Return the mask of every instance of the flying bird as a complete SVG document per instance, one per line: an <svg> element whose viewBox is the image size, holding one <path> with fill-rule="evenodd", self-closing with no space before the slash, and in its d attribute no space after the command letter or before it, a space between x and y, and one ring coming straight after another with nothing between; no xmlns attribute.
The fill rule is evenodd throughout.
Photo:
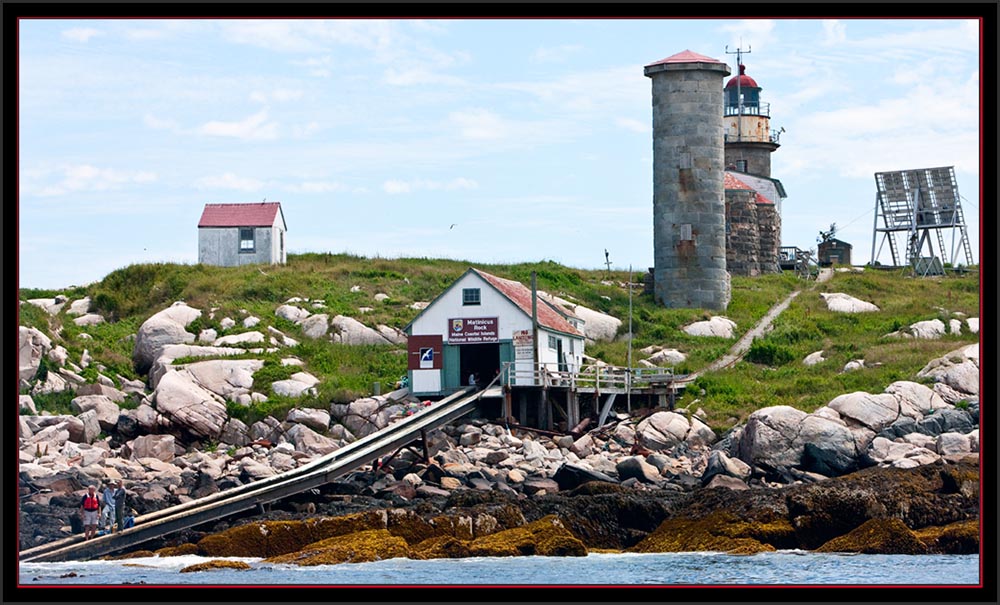
<svg viewBox="0 0 1000 605"><path fill-rule="evenodd" d="M450 225L449 229L453 229L457 224L454 224L454 223Z"/></svg>

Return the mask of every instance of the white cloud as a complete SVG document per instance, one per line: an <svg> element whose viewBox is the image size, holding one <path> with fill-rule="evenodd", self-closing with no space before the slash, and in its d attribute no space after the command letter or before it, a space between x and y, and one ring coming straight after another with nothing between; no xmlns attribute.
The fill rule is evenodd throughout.
<svg viewBox="0 0 1000 605"><path fill-rule="evenodd" d="M151 114L145 114L143 118L144 124L148 127L155 130L171 130L176 129L177 125L174 121L167 119L161 119Z"/></svg>
<svg viewBox="0 0 1000 605"><path fill-rule="evenodd" d="M299 139L308 138L320 130L320 124L314 121L304 125L296 125L292 127L292 133L294 137Z"/></svg>
<svg viewBox="0 0 1000 605"><path fill-rule="evenodd" d="M230 172L219 175L208 176L198 179L194 185L199 189L225 189L249 192L259 191L264 185L264 182L251 178L238 176Z"/></svg>
<svg viewBox="0 0 1000 605"><path fill-rule="evenodd" d="M350 187L338 182L320 181L307 181L286 187L286 190L295 193L304 193L308 194L315 193L327 193L351 191Z"/></svg>
<svg viewBox="0 0 1000 605"><path fill-rule="evenodd" d="M302 90L284 89L279 88L268 92L256 91L251 92L250 99L255 102L264 103L271 101L285 102L297 100L302 98L304 94Z"/></svg>
<svg viewBox="0 0 1000 605"><path fill-rule="evenodd" d="M583 50L584 46L577 44L563 45L552 47L544 47L536 49L531 57L532 61L541 63L548 62L562 62L567 60L573 55Z"/></svg>
<svg viewBox="0 0 1000 605"><path fill-rule="evenodd" d="M66 39L78 42L85 43L89 41L93 37L103 35L103 32L92 28L72 28L61 32L61 36Z"/></svg>
<svg viewBox="0 0 1000 605"><path fill-rule="evenodd" d="M57 170L42 169L24 170L21 174L21 191L24 195L55 196L76 192L103 191L118 189L130 184L143 184L155 181L157 177L156 173L149 171L124 171L106 168L101 168L88 164L65 165ZM52 183L50 178L54 173L57 180Z"/></svg>
<svg viewBox="0 0 1000 605"><path fill-rule="evenodd" d="M759 48L764 48L772 41L776 22L770 19L744 19L733 24L721 26L720 30L731 34L730 43L733 52L739 47L746 51L755 45Z"/></svg>
<svg viewBox="0 0 1000 605"><path fill-rule="evenodd" d="M879 171L947 165L955 165L957 170L976 171L978 166L978 83L970 79L964 83L954 82L944 85L939 80L930 86L911 86L903 88L905 95L802 116L788 131L800 162L791 162L789 174L811 170L819 165L845 176L860 177Z"/></svg>
<svg viewBox="0 0 1000 605"><path fill-rule="evenodd" d="M164 30L158 29L137 28L127 30L125 34L126 38L133 41L140 41L161 40L167 38L168 34Z"/></svg>
<svg viewBox="0 0 1000 605"><path fill-rule="evenodd" d="M918 28L904 32L893 32L856 40L849 39L845 41L846 50L855 51L875 51L893 58L904 58L917 54L924 56L931 56L943 53L959 53L966 54L979 52L979 31L976 21L958 21L954 25L930 29ZM866 58L886 58L885 56L873 57L869 54Z"/></svg>
<svg viewBox="0 0 1000 605"><path fill-rule="evenodd" d="M630 131L642 134L647 134L651 132L651 126L648 121L644 122L636 119L619 117L615 119L615 124L620 127Z"/></svg>
<svg viewBox="0 0 1000 605"><path fill-rule="evenodd" d="M124 33L126 39L137 42L167 40L182 34L196 34L211 29L211 23L198 20L174 19L150 19L132 23L141 23L143 27L128 27Z"/></svg>
<svg viewBox="0 0 1000 605"><path fill-rule="evenodd" d="M294 60L290 62L293 65L305 67L308 74L314 77L328 77L332 75L333 57L329 55L325 55L320 57L315 57L303 60Z"/></svg>
<svg viewBox="0 0 1000 605"><path fill-rule="evenodd" d="M411 193L420 190L444 190L448 191L463 190L469 190L478 188L478 183L474 180L462 177L459 177L445 182L419 179L411 181L390 180L383 183L383 190L387 193L393 195Z"/></svg>
<svg viewBox="0 0 1000 605"><path fill-rule="evenodd" d="M267 110L265 109L241 121L232 122L212 121L199 127L198 132L204 135L224 137L230 137L248 140L269 140L277 138L277 124L273 122L267 122L268 116Z"/></svg>
<svg viewBox="0 0 1000 605"><path fill-rule="evenodd" d="M289 52L314 52L322 50L322 46L302 35L304 22L300 21L286 20L235 20L222 22L222 29L223 37L230 42L261 47L274 51Z"/></svg>
<svg viewBox="0 0 1000 605"><path fill-rule="evenodd" d="M429 20L423 19L418 19L409 22L413 29L424 32L434 34L440 34L445 33L449 30L444 26L442 21ZM449 23L454 24L453 20Z"/></svg>
<svg viewBox="0 0 1000 605"><path fill-rule="evenodd" d="M380 52L393 46L399 35L395 24L389 20L355 19L331 20L312 19L294 20L228 20L221 23L223 37L230 42L256 46L279 52L324 52L333 44L357 47Z"/></svg>
<svg viewBox="0 0 1000 605"><path fill-rule="evenodd" d="M649 80L644 76L640 66L629 65L596 71L571 73L555 79L548 78L537 81L507 82L498 84L494 87L501 90L513 90L533 95L543 102L550 103L562 113L595 114L596 112L618 110L624 107L648 107L650 88Z"/></svg>
<svg viewBox="0 0 1000 605"><path fill-rule="evenodd" d="M496 114L486 109L475 108L468 110L453 112L449 115L449 120L458 131L461 136L465 138L480 140L502 139L509 133L510 129L502 118Z"/></svg>
<svg viewBox="0 0 1000 605"><path fill-rule="evenodd" d="M448 190L473 189L478 188L478 184L475 180L459 177L445 184L444 188Z"/></svg>
<svg viewBox="0 0 1000 605"><path fill-rule="evenodd" d="M466 81L459 77L436 73L426 68L417 67L408 69L399 69L391 68L386 70L384 78L387 84L400 86L423 85L437 85L460 86L466 85Z"/></svg>
<svg viewBox="0 0 1000 605"><path fill-rule="evenodd" d="M383 189L386 193L395 194L410 193L413 189L412 184L407 182L395 180L388 180L383 185Z"/></svg>
<svg viewBox="0 0 1000 605"><path fill-rule="evenodd" d="M823 20L822 22L824 37L821 43L824 45L829 46L840 44L846 41L846 24L841 21L835 20Z"/></svg>

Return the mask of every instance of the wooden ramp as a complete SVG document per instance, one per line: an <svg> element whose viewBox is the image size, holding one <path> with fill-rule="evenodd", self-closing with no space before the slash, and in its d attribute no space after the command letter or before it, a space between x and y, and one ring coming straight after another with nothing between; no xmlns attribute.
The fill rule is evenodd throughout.
<svg viewBox="0 0 1000 605"><path fill-rule="evenodd" d="M399 421L377 432L356 441L298 468L245 485L219 492L206 497L137 517L135 526L120 532L85 540L81 534L25 550L19 553L19 561L33 562L84 560L124 550L150 540L219 519L324 485L420 438L426 433L473 411L481 397L499 397L499 387L492 386L482 391L468 387L452 394L419 413Z"/></svg>

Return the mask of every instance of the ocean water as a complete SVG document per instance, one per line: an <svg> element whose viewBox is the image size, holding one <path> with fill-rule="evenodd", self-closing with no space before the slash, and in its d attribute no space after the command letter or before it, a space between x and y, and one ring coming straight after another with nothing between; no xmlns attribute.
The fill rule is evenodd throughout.
<svg viewBox="0 0 1000 605"><path fill-rule="evenodd" d="M202 585L397 586L401 585L466 586L588 585L595 586L634 585L780 585L784 586L829 585L869 586L874 585L978 585L980 570L978 555L859 555L823 554L801 551L781 551L744 556L710 553L624 554L591 554L585 557L541 557L441 559L424 561L396 559L375 562L305 567L264 563L258 558L227 558L251 564L251 570L213 570L179 574L182 568L211 559L195 556L134 558L122 561L98 561L19 564L19 583L24 586L83 585Z"/></svg>

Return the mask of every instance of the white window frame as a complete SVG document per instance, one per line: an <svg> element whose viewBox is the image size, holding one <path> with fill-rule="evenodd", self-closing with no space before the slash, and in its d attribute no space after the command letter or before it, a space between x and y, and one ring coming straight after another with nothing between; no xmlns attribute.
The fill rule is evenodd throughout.
<svg viewBox="0 0 1000 605"><path fill-rule="evenodd" d="M481 306L481 288L463 288L462 293L462 302L463 306Z"/></svg>
<svg viewBox="0 0 1000 605"><path fill-rule="evenodd" d="M239 228L239 252L248 254L256 252L256 247L255 228L243 228ZM249 232L250 236L248 239L244 237L245 232ZM250 246L244 246L249 242Z"/></svg>

